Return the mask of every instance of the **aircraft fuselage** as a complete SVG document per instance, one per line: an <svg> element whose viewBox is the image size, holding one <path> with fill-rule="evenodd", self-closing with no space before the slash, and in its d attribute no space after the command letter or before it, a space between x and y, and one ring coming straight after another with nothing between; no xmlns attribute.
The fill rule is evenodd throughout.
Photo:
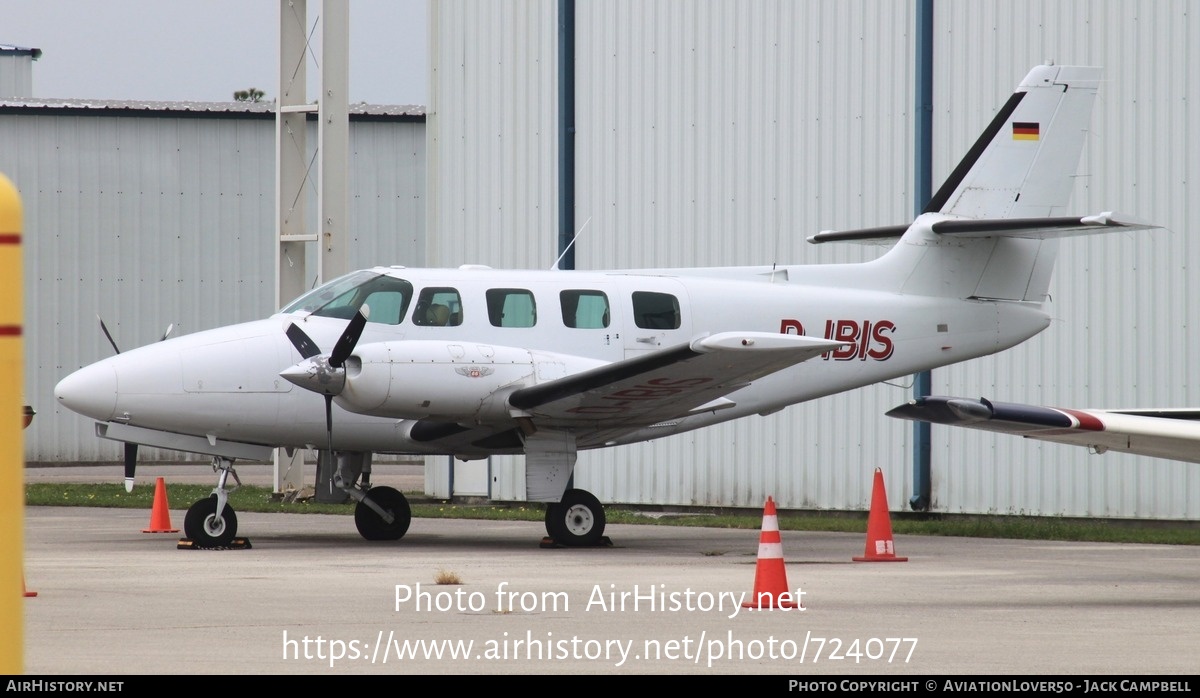
<svg viewBox="0 0 1200 698"><path fill-rule="evenodd" d="M939 298L803 283L808 269L828 277L839 265L812 268L723 270L722 279L690 272L666 273L377 268L359 275L388 282L365 298L371 315L347 368L354 399L338 396L337 408L334 447L340 450L485 455L477 448L451 438L420 440L409 434L417 420L441 420L466 425L498 422L510 417L504 397L514 390L692 341L697 334L736 331L800 334L845 342L840 348L755 381L727 396L734 404L628 434L616 442L629 443L706 426L1002 350L1045 329L1049 319L1037 304ZM114 356L74 373L59 386L58 397L73 409L97 420L231 441L290 447L325 446L326 432L321 399L279 375L301 359L284 332L294 322L321 347L333 347L346 324L346 311L313 309L324 299L318 291L268 319L185 335ZM579 448L600 446L583 438ZM494 452L520 452L509 445ZM442 317L429 309L440 304Z"/></svg>

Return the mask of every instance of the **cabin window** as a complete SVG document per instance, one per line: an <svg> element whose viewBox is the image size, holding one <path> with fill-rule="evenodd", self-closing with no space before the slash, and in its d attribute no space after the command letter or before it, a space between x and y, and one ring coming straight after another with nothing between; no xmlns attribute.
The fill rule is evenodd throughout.
<svg viewBox="0 0 1200 698"><path fill-rule="evenodd" d="M634 292L632 295L635 323L637 327L648 329L678 329L681 325L680 306L677 298L669 294L653 292Z"/></svg>
<svg viewBox="0 0 1200 698"><path fill-rule="evenodd" d="M560 300L563 323L570 328L593 329L608 327L610 320L609 306L607 296L603 292L594 290L565 290L560 293Z"/></svg>
<svg viewBox="0 0 1200 698"><path fill-rule="evenodd" d="M455 289L443 287L430 287L422 290L415 307L412 320L415 325L422 326L456 326L461 325L463 316L460 293Z"/></svg>
<svg viewBox="0 0 1200 698"><path fill-rule="evenodd" d="M349 319L364 305L369 308L368 322L395 325L402 321L413 295L413 286L406 280L372 272L359 271L330 282L302 296L282 310L286 313L306 311L316 316Z"/></svg>
<svg viewBox="0 0 1200 698"><path fill-rule="evenodd" d="M513 327L522 328L533 327L536 323L536 304L532 293L524 289L491 289L486 292L486 298L489 318L492 325L498 327Z"/></svg>

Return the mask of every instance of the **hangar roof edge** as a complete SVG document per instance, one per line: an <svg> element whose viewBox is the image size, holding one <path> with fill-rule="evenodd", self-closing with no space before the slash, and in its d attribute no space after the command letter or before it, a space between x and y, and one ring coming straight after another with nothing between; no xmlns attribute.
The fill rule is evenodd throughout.
<svg viewBox="0 0 1200 698"><path fill-rule="evenodd" d="M39 59L42 54L42 50L37 48L23 47L10 44L0 43L0 55L27 55L31 56L33 60Z"/></svg>
<svg viewBox="0 0 1200 698"><path fill-rule="evenodd" d="M50 98L14 98L0 101L0 113L56 112L95 115L128 115L199 116L235 118L274 118L276 105L272 102L182 102L130 100L69 99ZM425 121L426 107L418 105L374 105L359 103L349 105L350 118L357 120L406 120ZM310 114L310 118L315 118L315 114Z"/></svg>

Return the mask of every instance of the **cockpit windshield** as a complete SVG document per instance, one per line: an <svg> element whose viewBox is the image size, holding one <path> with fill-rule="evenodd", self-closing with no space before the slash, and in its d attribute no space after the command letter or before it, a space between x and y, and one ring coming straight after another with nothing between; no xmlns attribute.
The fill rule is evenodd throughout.
<svg viewBox="0 0 1200 698"><path fill-rule="evenodd" d="M366 270L351 273L323 285L298 298L283 309L283 313L307 312L317 316L350 319L364 305L369 307L368 322L398 325L404 318L413 295L413 286L405 280Z"/></svg>

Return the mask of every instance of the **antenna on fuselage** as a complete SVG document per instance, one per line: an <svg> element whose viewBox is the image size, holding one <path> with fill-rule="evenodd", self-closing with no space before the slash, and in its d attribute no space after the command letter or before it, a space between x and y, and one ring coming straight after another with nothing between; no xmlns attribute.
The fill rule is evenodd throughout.
<svg viewBox="0 0 1200 698"><path fill-rule="evenodd" d="M576 233L570 242L555 261L551 268L552 271L556 271L560 270L559 265L560 263L571 249L580 235L581 235L584 229L590 223L591 217L589 217Z"/></svg>

